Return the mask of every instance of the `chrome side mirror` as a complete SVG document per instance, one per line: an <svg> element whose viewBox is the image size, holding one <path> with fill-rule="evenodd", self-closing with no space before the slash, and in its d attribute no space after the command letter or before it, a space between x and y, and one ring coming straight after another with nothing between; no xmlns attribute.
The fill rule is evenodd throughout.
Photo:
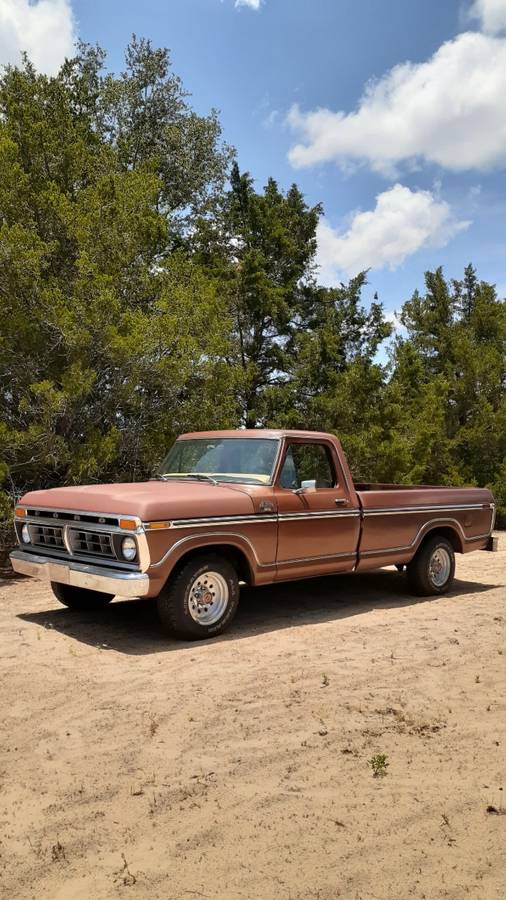
<svg viewBox="0 0 506 900"><path fill-rule="evenodd" d="M301 494L308 491L312 491L316 490L316 479L306 480L302 481L300 487L293 492L296 494Z"/></svg>

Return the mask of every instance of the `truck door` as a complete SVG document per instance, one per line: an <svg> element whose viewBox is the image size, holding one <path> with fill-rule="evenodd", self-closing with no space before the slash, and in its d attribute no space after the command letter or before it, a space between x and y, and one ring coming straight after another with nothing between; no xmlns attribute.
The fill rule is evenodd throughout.
<svg viewBox="0 0 506 900"><path fill-rule="evenodd" d="M330 441L290 438L286 444L274 487L279 516L278 525L277 575L279 579L351 570L355 566L360 527L360 513L350 499L350 493L344 478L335 449Z"/></svg>

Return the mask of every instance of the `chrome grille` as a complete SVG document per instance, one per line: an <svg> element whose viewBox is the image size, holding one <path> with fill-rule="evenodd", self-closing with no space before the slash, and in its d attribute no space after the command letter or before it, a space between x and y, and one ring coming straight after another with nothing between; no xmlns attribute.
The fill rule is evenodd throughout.
<svg viewBox="0 0 506 900"><path fill-rule="evenodd" d="M104 532L96 532L85 530L70 529L70 540L73 553L78 554L87 554L104 557L115 558L111 540L111 534Z"/></svg>
<svg viewBox="0 0 506 900"><path fill-rule="evenodd" d="M63 538L63 527L34 524L30 524L29 528L31 539L31 543L38 546L42 546L65 549Z"/></svg>

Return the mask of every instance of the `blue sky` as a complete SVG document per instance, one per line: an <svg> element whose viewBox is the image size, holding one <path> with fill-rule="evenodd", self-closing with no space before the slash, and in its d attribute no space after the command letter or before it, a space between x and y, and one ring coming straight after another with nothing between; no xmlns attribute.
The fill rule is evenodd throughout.
<svg viewBox="0 0 506 900"><path fill-rule="evenodd" d="M311 203L323 202L326 217L319 234L322 279L327 283L345 279L363 267L371 267L369 295L377 290L387 310L398 309L415 287L423 287L423 272L442 263L448 276L459 277L468 260L474 262L482 278L495 282L506 294L506 129L504 111L506 92L506 0L269 0L102 0L46 0L44 5L23 0L0 0L0 62L12 61L31 38L43 68L53 68L73 35L105 47L111 69L121 69L124 48L133 31L171 49L174 69L181 76L199 113L218 107L226 139L236 147L241 168L249 170L260 187L271 174L285 189L295 180Z"/></svg>

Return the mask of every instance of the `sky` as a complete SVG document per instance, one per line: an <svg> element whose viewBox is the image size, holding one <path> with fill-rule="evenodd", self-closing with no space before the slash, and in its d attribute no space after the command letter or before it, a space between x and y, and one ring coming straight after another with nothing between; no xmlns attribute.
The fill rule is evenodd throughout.
<svg viewBox="0 0 506 900"><path fill-rule="evenodd" d="M72 48L76 36L105 48L111 70L121 71L125 46L133 32L171 50L174 70L182 79L199 114L218 108L226 140L236 148L240 167L252 174L259 189L272 175L284 190L296 181L310 204L322 203L325 212L318 230L319 280L330 286L369 268L368 298L376 291L391 319L416 288L422 289L424 272L442 264L448 277L461 278L465 264L472 261L482 279L496 283L502 297L506 289L506 0L142 0L0 0L0 64L17 61L25 48L38 68L52 74Z"/></svg>

